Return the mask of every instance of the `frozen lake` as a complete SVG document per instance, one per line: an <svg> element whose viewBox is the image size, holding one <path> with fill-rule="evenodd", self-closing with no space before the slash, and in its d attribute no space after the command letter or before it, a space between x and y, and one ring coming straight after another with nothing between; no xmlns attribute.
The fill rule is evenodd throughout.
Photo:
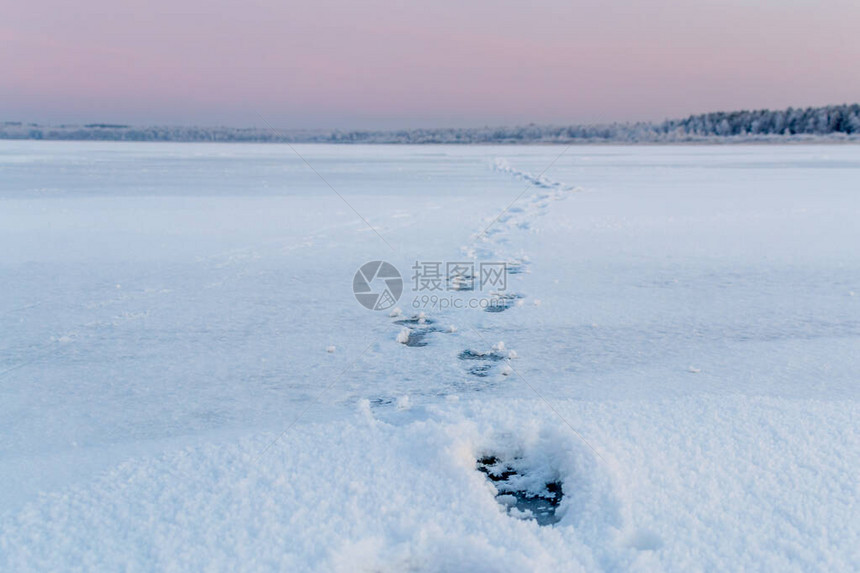
<svg viewBox="0 0 860 573"><path fill-rule="evenodd" d="M626 147L295 146L312 170L286 145L0 142L0 570L88 569L343 570L694 570L699 569L854 570L860 562L860 438L860 146ZM399 269L404 287L395 312L366 310L354 297L354 274L363 263L382 260ZM506 264L505 283L453 289L448 264ZM517 504L515 492L550 496L559 483L553 525L543 527ZM480 458L494 458L511 479L476 470ZM469 307L473 301L504 300L500 313ZM440 283L429 274L434 264L443 270Z"/></svg>

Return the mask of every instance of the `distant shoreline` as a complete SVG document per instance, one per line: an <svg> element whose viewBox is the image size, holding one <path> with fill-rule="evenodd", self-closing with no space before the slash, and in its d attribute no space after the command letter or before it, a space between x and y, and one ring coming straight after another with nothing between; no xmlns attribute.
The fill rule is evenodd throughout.
<svg viewBox="0 0 860 573"><path fill-rule="evenodd" d="M555 147L561 146L622 147L684 147L753 146L852 145L860 145L860 136L837 137L821 136L814 137L780 136L767 139L747 139L730 136L717 136L695 140L649 141L618 141L576 140L552 142L542 141L504 142L358 142L312 141L295 140L291 141L213 140L184 140L180 139L160 140L61 138L35 138L5 137L0 134L0 142L81 143L156 144L200 144L223 145L274 145L347 146L454 147L505 146L514 147L540 146Z"/></svg>
<svg viewBox="0 0 860 573"><path fill-rule="evenodd" d="M329 130L210 127L155 126L136 126L101 123L51 126L19 122L0 122L0 140L84 141L258 143L432 145L678 145L855 143L860 142L860 104L844 104L817 108L723 112L695 115L682 119L653 123L649 122L559 126L533 124L512 127L452 128L381 130Z"/></svg>

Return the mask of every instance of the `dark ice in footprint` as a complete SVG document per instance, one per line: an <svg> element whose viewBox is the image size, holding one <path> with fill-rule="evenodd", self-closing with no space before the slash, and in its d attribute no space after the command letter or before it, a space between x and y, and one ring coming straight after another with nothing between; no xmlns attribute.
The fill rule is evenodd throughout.
<svg viewBox="0 0 860 573"><path fill-rule="evenodd" d="M468 369L468 373L474 376L480 377L484 378L489 376L492 366L487 364L483 364L474 366Z"/></svg>
<svg viewBox="0 0 860 573"><path fill-rule="evenodd" d="M476 460L476 469L485 475L494 485L498 492L496 497L500 504L506 507L509 514L522 519L533 519L541 526L556 524L560 519L555 513L563 498L562 483L556 480L544 483L538 491L518 485L522 483L529 483L528 476L528 469L520 466L521 459L514 459L512 463L507 463L492 455L487 455Z"/></svg>
<svg viewBox="0 0 860 573"><path fill-rule="evenodd" d="M421 347L429 345L425 338L429 331L427 330L410 330L408 337L405 343L406 347Z"/></svg>
<svg viewBox="0 0 860 573"><path fill-rule="evenodd" d="M494 294L491 300L492 303L482 309L486 312L495 313L503 312L515 305L517 300L523 298L523 295L506 293L504 294Z"/></svg>
<svg viewBox="0 0 860 573"><path fill-rule="evenodd" d="M465 292L472 291L474 290L475 276L468 272L451 274L447 279L447 283L450 290Z"/></svg>
<svg viewBox="0 0 860 573"><path fill-rule="evenodd" d="M458 359L464 361L474 361L480 363L468 368L467 372L472 375L480 377L488 377L494 364L503 360L505 356L494 351L490 352L482 352L468 349L458 353Z"/></svg>
<svg viewBox="0 0 860 573"><path fill-rule="evenodd" d="M421 347L429 345L426 338L429 333L440 332L451 332L442 329L434 325L435 321L420 315L413 315L412 317L404 318L394 321L394 324L404 326L410 331L404 345L410 347Z"/></svg>
<svg viewBox="0 0 860 573"><path fill-rule="evenodd" d="M461 360L474 360L491 361L496 362L504 359L504 355L494 352L483 352L467 349L458 354L458 358Z"/></svg>
<svg viewBox="0 0 860 573"><path fill-rule="evenodd" d="M435 323L434 320L416 315L415 316L394 321L394 324L405 326L429 326Z"/></svg>

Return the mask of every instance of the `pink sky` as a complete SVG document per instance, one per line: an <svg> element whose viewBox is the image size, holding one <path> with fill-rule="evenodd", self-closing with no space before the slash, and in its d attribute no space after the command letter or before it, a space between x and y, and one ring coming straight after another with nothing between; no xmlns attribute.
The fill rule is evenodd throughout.
<svg viewBox="0 0 860 573"><path fill-rule="evenodd" d="M0 0L0 120L223 125L261 125L260 116L281 127L374 127L459 126L526 123L574 123L678 117L697 112L748 108L801 106L860 101L860 0L612 0L462 1L324 0L320 1L244 0Z"/></svg>

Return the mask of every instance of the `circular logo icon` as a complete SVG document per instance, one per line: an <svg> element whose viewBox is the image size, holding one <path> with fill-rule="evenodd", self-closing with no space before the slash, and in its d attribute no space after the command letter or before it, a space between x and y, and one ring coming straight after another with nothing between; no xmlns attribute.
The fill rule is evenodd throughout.
<svg viewBox="0 0 860 573"><path fill-rule="evenodd" d="M359 303L366 308L372 310L386 310L394 306L401 296L403 288L403 283L401 275L395 267L386 261L373 261L364 264L356 271L353 281L353 292Z"/></svg>

